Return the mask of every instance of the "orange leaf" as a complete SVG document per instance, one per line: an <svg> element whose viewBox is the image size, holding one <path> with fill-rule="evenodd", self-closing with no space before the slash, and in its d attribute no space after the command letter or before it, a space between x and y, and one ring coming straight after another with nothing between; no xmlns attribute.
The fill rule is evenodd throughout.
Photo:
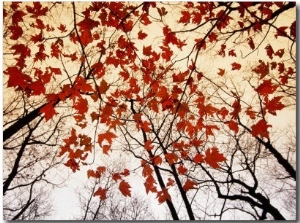
<svg viewBox="0 0 300 223"><path fill-rule="evenodd" d="M216 147L212 147L214 148L207 149L205 153L205 159L204 157L205 162L211 166L211 167L216 168L220 168L219 164L217 163L220 162L226 161L226 159L223 154L219 153L217 148Z"/></svg>
<svg viewBox="0 0 300 223"><path fill-rule="evenodd" d="M126 181L122 180L119 185L119 189L124 196L126 196L131 197L131 193L130 189L131 187Z"/></svg>

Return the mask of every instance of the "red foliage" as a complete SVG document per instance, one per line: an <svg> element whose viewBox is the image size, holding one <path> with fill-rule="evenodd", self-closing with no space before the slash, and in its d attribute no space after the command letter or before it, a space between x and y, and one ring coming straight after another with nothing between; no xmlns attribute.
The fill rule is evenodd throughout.
<svg viewBox="0 0 300 223"><path fill-rule="evenodd" d="M130 190L131 186L126 181L122 180L119 185L119 189L124 196L132 197L131 196L131 192Z"/></svg>
<svg viewBox="0 0 300 223"><path fill-rule="evenodd" d="M220 162L226 161L226 159L223 154L219 153L217 148L215 147L211 148L206 150L204 159L206 163L210 165L211 167L216 168L220 168L219 164L217 163Z"/></svg>
<svg viewBox="0 0 300 223"><path fill-rule="evenodd" d="M256 137L259 136L264 137L268 139L269 139L269 135L268 128L273 126L267 124L267 122L263 119L260 120L255 124L251 126L251 131L252 135Z"/></svg>

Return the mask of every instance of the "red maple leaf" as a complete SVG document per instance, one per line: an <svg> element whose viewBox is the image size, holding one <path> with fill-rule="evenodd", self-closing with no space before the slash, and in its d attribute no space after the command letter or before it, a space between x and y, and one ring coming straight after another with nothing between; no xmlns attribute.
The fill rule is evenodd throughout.
<svg viewBox="0 0 300 223"><path fill-rule="evenodd" d="M45 48L44 44L39 44L38 47L39 47L39 51L35 54L34 62L35 60L35 62L39 60L42 61L43 61L47 58L45 57L49 57L48 55L44 53L45 49Z"/></svg>
<svg viewBox="0 0 300 223"><path fill-rule="evenodd" d="M232 66L232 70L240 70L241 68L241 64L235 62L231 64Z"/></svg>
<svg viewBox="0 0 300 223"><path fill-rule="evenodd" d="M43 36L41 31L40 34L39 34L32 36L31 36L30 40L34 42L34 43L41 42L43 40Z"/></svg>
<svg viewBox="0 0 300 223"><path fill-rule="evenodd" d="M130 189L131 187L126 181L122 180L119 185L119 189L124 196L126 196L131 197L131 193Z"/></svg>
<svg viewBox="0 0 300 223"><path fill-rule="evenodd" d="M80 96L72 107L77 110L79 114L85 114L88 110L88 103L87 99L81 97Z"/></svg>
<svg viewBox="0 0 300 223"><path fill-rule="evenodd" d="M204 157L205 162L211 166L211 167L216 168L220 168L219 164L217 163L220 162L226 161L226 159L223 154L219 153L217 148L215 147L212 148L210 148L206 150L205 155L205 159Z"/></svg>
<svg viewBox="0 0 300 223"><path fill-rule="evenodd" d="M76 170L80 170L79 167L79 163L78 163L73 159L69 159L64 165L70 168L72 168L70 169L74 172L76 172Z"/></svg>
<svg viewBox="0 0 300 223"><path fill-rule="evenodd" d="M27 5L26 8L28 12L32 14L31 17L37 18L37 17L41 16L45 16L48 11L48 7L46 7L42 8L42 6L40 2L33 2L33 7L31 7Z"/></svg>
<svg viewBox="0 0 300 223"><path fill-rule="evenodd" d="M46 94L45 93L45 88L43 82L40 80L36 80L38 81L33 82L28 85L29 86L27 87L31 89L31 93L29 94L34 95Z"/></svg>
<svg viewBox="0 0 300 223"><path fill-rule="evenodd" d="M167 200L171 201L171 197L169 193L168 194L168 189L166 188L162 188L162 191L157 192L157 197L160 204L166 201Z"/></svg>
<svg viewBox="0 0 300 223"><path fill-rule="evenodd" d="M260 79L263 79L268 73L269 75L269 63L266 63L265 65L264 61L261 61L260 59L259 64L259 65L253 69L254 72L258 74L260 74Z"/></svg>
<svg viewBox="0 0 300 223"><path fill-rule="evenodd" d="M51 103L48 103L40 109L40 113L44 113L44 116L46 120L47 121L52 118L55 114L57 114L57 112L56 112L54 107L53 102L49 102Z"/></svg>
<svg viewBox="0 0 300 223"><path fill-rule="evenodd" d="M27 86L32 80L31 77L23 73L22 72L19 68L15 67L8 67L4 72L5 74L9 76L9 78L7 84L8 87L19 87L24 90Z"/></svg>
<svg viewBox="0 0 300 223"><path fill-rule="evenodd" d="M18 54L22 57L29 57L31 55L31 51L29 47L23 44L16 44L14 45L9 49L14 50L13 56L14 55L18 55Z"/></svg>
<svg viewBox="0 0 300 223"><path fill-rule="evenodd" d="M171 58L173 54L173 51L169 48L171 47L160 46L160 47L162 50L162 58L166 60L166 62L170 61Z"/></svg>
<svg viewBox="0 0 300 223"><path fill-rule="evenodd" d="M143 13L140 18L141 23L145 25L146 26L152 23L149 19L149 18L147 13Z"/></svg>
<svg viewBox="0 0 300 223"><path fill-rule="evenodd" d="M82 21L78 22L77 25L78 26L80 27L80 31L87 30L93 30L91 29L98 27L96 26L100 25L99 21L96 21L91 19L87 17L85 17Z"/></svg>
<svg viewBox="0 0 300 223"><path fill-rule="evenodd" d="M174 164L176 161L177 163L178 157L175 153L167 153L166 155L165 153L165 157L167 161L170 165Z"/></svg>
<svg viewBox="0 0 300 223"><path fill-rule="evenodd" d="M268 139L269 139L269 133L267 129L270 127L272 127L272 125L267 124L267 122L263 119L261 119L258 123L251 126L251 134L255 137L261 135L259 136L264 137Z"/></svg>
<svg viewBox="0 0 300 223"><path fill-rule="evenodd" d="M153 157L153 165L156 166L161 164L162 162L162 158L160 156L157 156Z"/></svg>
<svg viewBox="0 0 300 223"><path fill-rule="evenodd" d="M249 45L252 50L256 49L255 48L255 47L252 37L249 37L247 40Z"/></svg>
<svg viewBox="0 0 300 223"><path fill-rule="evenodd" d="M263 83L260 84L256 89L257 92L261 95L266 95L274 93L275 91L278 87L278 85L276 85L272 84L271 80L270 79L268 80L264 80Z"/></svg>
<svg viewBox="0 0 300 223"><path fill-rule="evenodd" d="M99 187L96 192L95 192L93 196L99 196L101 200L105 200L107 198L106 195L106 194L108 190L107 188L105 189L104 189L100 187Z"/></svg>
<svg viewBox="0 0 300 223"><path fill-rule="evenodd" d="M61 51L60 46L58 41L55 41L57 42L51 44L51 55L52 57L56 57L58 59L61 53Z"/></svg>
<svg viewBox="0 0 300 223"><path fill-rule="evenodd" d="M218 75L223 76L225 73L225 69L218 68L219 70Z"/></svg>
<svg viewBox="0 0 300 223"><path fill-rule="evenodd" d="M80 76L78 76L75 81L74 88L75 90L82 91L84 93L92 92L93 90L92 86L90 86L92 85L86 82L88 81L84 78Z"/></svg>
<svg viewBox="0 0 300 223"><path fill-rule="evenodd" d="M150 44L149 46L145 47L144 45L143 50L143 54L146 56L150 56L152 53L152 48Z"/></svg>
<svg viewBox="0 0 300 223"><path fill-rule="evenodd" d="M146 191L147 195L149 192L150 191L154 193L158 192L157 191L157 189L155 185L154 186L155 182L155 178L154 180L153 176L149 176L146 178L146 182L145 180L144 184Z"/></svg>
<svg viewBox="0 0 300 223"><path fill-rule="evenodd" d="M183 175L187 173L187 168L184 167L184 165L180 165L177 169L179 174Z"/></svg>
<svg viewBox="0 0 300 223"><path fill-rule="evenodd" d="M132 20L128 20L128 21L122 23L123 26L122 27L123 31L126 32L130 32L132 30L133 26L133 21Z"/></svg>
<svg viewBox="0 0 300 223"><path fill-rule="evenodd" d="M230 56L236 57L237 56L234 49L233 49L229 51L228 54Z"/></svg>
<svg viewBox="0 0 300 223"><path fill-rule="evenodd" d="M57 28L63 33L63 32L67 32L66 27L66 25L60 24L59 28L58 26Z"/></svg>
<svg viewBox="0 0 300 223"><path fill-rule="evenodd" d="M273 57L274 52L272 47L269 43L265 48L268 56L269 56L270 59L274 58Z"/></svg>
<svg viewBox="0 0 300 223"><path fill-rule="evenodd" d="M13 13L12 18L12 22L14 25L20 23L18 22L22 22L23 21L23 17L27 14L22 11L18 10L17 10Z"/></svg>
<svg viewBox="0 0 300 223"><path fill-rule="evenodd" d="M227 124L230 129L236 133L238 133L239 127L238 129L238 124L233 120L231 120L224 123Z"/></svg>
<svg viewBox="0 0 300 223"><path fill-rule="evenodd" d="M22 36L23 32L22 28L20 26L16 25L11 25L13 26L8 26L9 31L10 30L12 34L10 38L13 40L17 40L18 38Z"/></svg>
<svg viewBox="0 0 300 223"><path fill-rule="evenodd" d="M191 189L196 189L195 185L196 186L199 185L195 182L189 179L187 179L187 180L183 186L183 190L187 191Z"/></svg>
<svg viewBox="0 0 300 223"><path fill-rule="evenodd" d="M104 76L105 74L105 69L103 63L99 62L96 63L91 66L92 70L93 68L93 73L97 75L98 78L100 78Z"/></svg>
<svg viewBox="0 0 300 223"><path fill-rule="evenodd" d="M117 182L117 181L122 179L121 175L119 174L121 173L113 173L112 175L112 179Z"/></svg>
<svg viewBox="0 0 300 223"><path fill-rule="evenodd" d="M198 153L199 154L196 154L194 158L193 159L193 160L196 164L204 162L203 156L204 157L202 154Z"/></svg>
<svg viewBox="0 0 300 223"><path fill-rule="evenodd" d="M100 174L96 171L90 169L90 170L87 171L87 177L90 178L91 177L96 178L100 178Z"/></svg>
<svg viewBox="0 0 300 223"><path fill-rule="evenodd" d="M226 119L224 118L228 115L229 111L224 107L220 108L222 109L218 109L220 110L216 113L222 116L222 119Z"/></svg>
<svg viewBox="0 0 300 223"><path fill-rule="evenodd" d="M255 119L256 117L256 111L255 113L252 109L251 111L252 107L251 106L246 109L246 113L251 119Z"/></svg>
<svg viewBox="0 0 300 223"><path fill-rule="evenodd" d="M104 140L108 141L111 146L113 138L116 138L116 135L113 133L108 131L104 133L98 135L98 142L102 148L102 143Z"/></svg>
<svg viewBox="0 0 300 223"><path fill-rule="evenodd" d="M284 53L284 49L280 49L277 51L276 52L274 55L279 57L280 59L282 57Z"/></svg>
<svg viewBox="0 0 300 223"><path fill-rule="evenodd" d="M234 110L231 112L230 111L230 115L232 116L232 119L237 119L240 111L241 111L241 107L240 100L238 99L236 99L232 105L232 106Z"/></svg>
<svg viewBox="0 0 300 223"><path fill-rule="evenodd" d="M268 97L265 97L264 101L265 109L266 110L271 114L276 116L276 111L283 109L285 107L280 101L282 97L283 99L283 96L278 96L276 97L275 97L269 101Z"/></svg>
<svg viewBox="0 0 300 223"><path fill-rule="evenodd" d="M276 39L278 36L284 36L282 37L287 36L287 34L285 30L289 27L286 26L281 27L277 28L277 33L274 35Z"/></svg>
<svg viewBox="0 0 300 223"><path fill-rule="evenodd" d="M180 23L184 23L185 24L189 23L191 18L191 14L187 11L181 11L182 16L181 17L178 22Z"/></svg>
<svg viewBox="0 0 300 223"><path fill-rule="evenodd" d="M61 75L62 74L60 68L47 67L47 69L49 69L52 74Z"/></svg>
<svg viewBox="0 0 300 223"><path fill-rule="evenodd" d="M151 151L154 147L152 144L151 140L147 140L145 143L144 147L147 151Z"/></svg>
<svg viewBox="0 0 300 223"><path fill-rule="evenodd" d="M144 177L151 176L152 176L153 170L150 165L143 160L142 163L143 168L142 173L142 174Z"/></svg>
<svg viewBox="0 0 300 223"><path fill-rule="evenodd" d="M173 179L169 178L168 177L168 181L166 185L167 187L172 186L174 185L175 181Z"/></svg>
<svg viewBox="0 0 300 223"><path fill-rule="evenodd" d="M89 43L93 42L93 38L90 30L82 30L80 36L80 40L83 46L87 46Z"/></svg>
<svg viewBox="0 0 300 223"><path fill-rule="evenodd" d="M291 24L290 28L290 32L291 38L292 36L295 40L296 38L296 21L295 21Z"/></svg>
<svg viewBox="0 0 300 223"><path fill-rule="evenodd" d="M216 33L212 32L208 35L208 37L210 42L218 41L217 40L218 35Z"/></svg>
<svg viewBox="0 0 300 223"><path fill-rule="evenodd" d="M142 40L146 38L148 35L149 34L144 33L141 31L139 31L138 34L138 39Z"/></svg>

